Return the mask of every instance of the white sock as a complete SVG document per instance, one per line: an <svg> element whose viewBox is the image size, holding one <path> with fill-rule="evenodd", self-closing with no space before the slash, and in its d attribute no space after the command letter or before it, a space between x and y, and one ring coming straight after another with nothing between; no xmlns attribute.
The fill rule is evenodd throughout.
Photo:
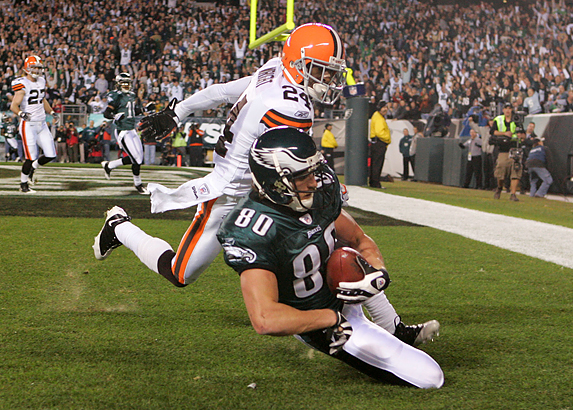
<svg viewBox="0 0 573 410"><path fill-rule="evenodd" d="M133 175L134 185L137 186L142 184L141 176L139 175Z"/></svg>
<svg viewBox="0 0 573 410"><path fill-rule="evenodd" d="M28 181L28 175L26 175L23 173L21 173L21 183L29 182Z"/></svg>
<svg viewBox="0 0 573 410"><path fill-rule="evenodd" d="M373 322L386 330L391 334L394 334L396 327L396 318L399 317L394 308L388 300L383 290L382 292L366 300L363 304L372 318Z"/></svg>
<svg viewBox="0 0 573 410"><path fill-rule="evenodd" d="M150 269L157 273L158 273L158 260L163 253L168 250L173 250L171 246L165 241L161 239L153 237L147 234L142 230L130 222L125 222L116 226L115 233L120 242L129 249L133 251L138 258Z"/></svg>
<svg viewBox="0 0 573 410"><path fill-rule="evenodd" d="M123 165L123 161L120 157L119 159L113 160L108 163L108 168L113 169L115 168Z"/></svg>
<svg viewBox="0 0 573 410"><path fill-rule="evenodd" d="M32 166L35 171L39 166L40 166L38 160L34 160L36 161L33 161Z"/></svg>

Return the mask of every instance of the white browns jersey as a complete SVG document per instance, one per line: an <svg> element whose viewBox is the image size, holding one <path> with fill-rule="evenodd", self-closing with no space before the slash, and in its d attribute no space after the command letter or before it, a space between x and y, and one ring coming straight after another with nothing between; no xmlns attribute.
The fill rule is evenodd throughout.
<svg viewBox="0 0 573 410"><path fill-rule="evenodd" d="M311 100L302 87L293 85L282 74L280 58L272 58L253 75L249 84L229 113L224 132L226 152L222 156L215 153L214 158L215 167L213 172L217 177L218 183L223 193L232 196L241 196L246 194L251 187L251 177L248 162L249 151L254 141L263 133L270 128L281 126L289 126L301 129L307 132L311 132L314 114Z"/></svg>
<svg viewBox="0 0 573 410"><path fill-rule="evenodd" d="M43 102L45 97L46 87L46 79L40 76L36 81L32 81L25 77L20 77L12 80L12 89L14 93L21 90L25 91L24 97L20 105L20 110L29 113L31 116L29 122L46 122L46 115Z"/></svg>

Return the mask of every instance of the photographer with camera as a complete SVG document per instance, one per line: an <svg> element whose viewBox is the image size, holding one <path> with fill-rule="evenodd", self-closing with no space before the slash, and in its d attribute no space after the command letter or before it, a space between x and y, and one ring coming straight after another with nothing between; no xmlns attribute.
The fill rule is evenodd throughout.
<svg viewBox="0 0 573 410"><path fill-rule="evenodd" d="M513 115L513 106L509 103L505 103L503 110L503 114L495 117L490 132L490 144L498 146L499 152L494 173L498 183L496 191L494 195L494 199L500 199L501 194L504 184L505 177L510 177L510 201L518 201L516 194L518 184L522 174L522 161L523 155L517 134L518 130L516 119ZM524 132L522 128L518 131Z"/></svg>

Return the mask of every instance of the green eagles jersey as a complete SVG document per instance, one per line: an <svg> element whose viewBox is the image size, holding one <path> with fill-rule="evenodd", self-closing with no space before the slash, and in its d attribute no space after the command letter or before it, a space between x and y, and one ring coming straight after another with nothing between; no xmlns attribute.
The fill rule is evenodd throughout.
<svg viewBox="0 0 573 410"><path fill-rule="evenodd" d="M330 292L325 279L325 262L335 247L335 235L334 222L340 214L342 202L339 183L336 179L334 200L324 209L310 211L304 214L297 213L284 206L275 205L269 202L261 202L254 191L247 197L243 198L225 219L217 235L224 249L225 262L239 273L247 269L258 268L265 269L273 272L277 279L279 291L279 302L301 310L306 310L326 308L338 309L342 303ZM325 194L319 190L314 196Z"/></svg>
<svg viewBox="0 0 573 410"><path fill-rule="evenodd" d="M136 95L134 92L130 91L126 93L115 90L109 93L107 97L108 104L114 108L114 114L123 113L125 114L119 121L115 121L115 124L118 131L131 130L135 129L136 119L135 120L136 112Z"/></svg>

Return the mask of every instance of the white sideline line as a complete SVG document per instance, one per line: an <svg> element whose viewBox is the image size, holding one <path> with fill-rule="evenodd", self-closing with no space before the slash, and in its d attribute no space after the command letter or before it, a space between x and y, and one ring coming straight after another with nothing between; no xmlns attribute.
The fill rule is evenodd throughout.
<svg viewBox="0 0 573 410"><path fill-rule="evenodd" d="M525 219L494 214L424 200L393 195L354 186L347 186L350 198L348 204L353 207L404 221L434 228L466 237L475 240L550 262L573 269L573 229Z"/></svg>

